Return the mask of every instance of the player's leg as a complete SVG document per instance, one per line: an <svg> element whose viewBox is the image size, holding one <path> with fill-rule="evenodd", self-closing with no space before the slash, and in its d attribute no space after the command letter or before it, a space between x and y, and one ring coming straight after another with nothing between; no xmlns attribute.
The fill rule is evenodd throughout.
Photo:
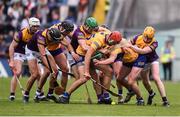
<svg viewBox="0 0 180 117"><path fill-rule="evenodd" d="M75 77L75 80L78 80L79 79L79 75L78 66L77 65L73 65L72 67L71 65L71 70Z"/></svg>
<svg viewBox="0 0 180 117"><path fill-rule="evenodd" d="M44 67L43 68L43 74L40 75L37 88L36 93L34 100L35 102L44 101L48 101L46 97L45 95L44 97L44 92L42 91L43 89L44 84L46 83L47 79L50 74L50 72L48 68ZM36 81L38 79L37 77Z"/></svg>
<svg viewBox="0 0 180 117"><path fill-rule="evenodd" d="M82 64L78 66L78 69L80 78L74 82L73 82L69 88L70 89L66 89L68 90L62 94L64 95L60 95L59 98L59 103L69 103L70 95L79 87L83 84L87 82L85 81L88 81L88 79L84 78L84 65Z"/></svg>
<svg viewBox="0 0 180 117"><path fill-rule="evenodd" d="M69 72L69 68L68 68L66 56L65 57L64 53L60 53L62 54L59 54L55 56L54 57L56 63L61 70L64 71L64 72L62 72L61 81L61 85L65 90L67 85L68 79L68 74L66 73L65 72Z"/></svg>
<svg viewBox="0 0 180 117"><path fill-rule="evenodd" d="M75 80L79 79L79 75L78 66L76 65L77 63L78 62L74 60L71 54L67 53L67 57L70 67L71 72L74 74L75 78Z"/></svg>
<svg viewBox="0 0 180 117"><path fill-rule="evenodd" d="M95 67L99 70L102 71L103 75L103 79L100 80L103 82L101 82L106 88L110 89L111 82L112 78L113 72L112 68L108 65L99 65ZM106 104L111 104L112 101L110 96L108 92L105 90L103 90L103 95L102 93L103 99L102 101ZM97 92L96 92L97 94L99 93ZM98 100L99 102L99 99Z"/></svg>
<svg viewBox="0 0 180 117"><path fill-rule="evenodd" d="M121 84L121 82L118 82L120 81L116 79L116 83L118 90L118 95L119 93L120 97L118 97L118 103L120 104L124 102L123 95L123 88ZM121 68L123 64L122 65L122 61L117 61L112 64L112 65L115 77L117 78L119 74Z"/></svg>
<svg viewBox="0 0 180 117"><path fill-rule="evenodd" d="M37 59L30 59L32 60L28 60L28 64L31 76L30 74L30 76L27 81L26 87L24 95L24 102L28 102L29 100L29 93L36 79L38 79L40 77L40 73L38 69L38 64Z"/></svg>
<svg viewBox="0 0 180 117"><path fill-rule="evenodd" d="M17 79L15 78L19 78L21 74L22 70L22 66L23 62L22 60L15 59L14 62L15 64L16 62L15 67L16 75L13 75L12 80L11 78L10 90L10 94L9 98L12 102L15 98L15 93L17 85Z"/></svg>
<svg viewBox="0 0 180 117"><path fill-rule="evenodd" d="M156 61L152 63L152 75L156 85L159 91L162 98L163 104L163 106L169 106L169 103L167 99L164 85L160 78L159 69L159 63L160 62Z"/></svg>
<svg viewBox="0 0 180 117"><path fill-rule="evenodd" d="M139 74L143 68L133 66L129 75L128 76L128 83L131 87L135 93L137 97L136 96L137 100L137 105L144 105L144 101L141 94L140 90L136 82L136 80Z"/></svg>
<svg viewBox="0 0 180 117"><path fill-rule="evenodd" d="M25 103L29 101L29 94L32 87L35 81L36 80L40 78L40 73L38 63L38 59L36 59L40 56L39 53L34 51L30 50L26 47L25 51L28 64L28 65L30 72L30 76L27 81L24 95L23 100Z"/></svg>
<svg viewBox="0 0 180 117"><path fill-rule="evenodd" d="M131 69L131 67L128 67L126 66L124 64L120 70L119 74L116 80L117 80L117 84L118 82L128 90L128 92L124 100L125 103L129 102L131 98L131 97L135 95L133 91L129 85L127 80L125 79L128 74L130 73Z"/></svg>
<svg viewBox="0 0 180 117"><path fill-rule="evenodd" d="M156 94L153 90L151 86L151 83L149 77L150 73L150 69L144 70L144 68L142 72L141 70L141 76L144 87L145 87L149 94L147 102L147 105L151 105L153 101L153 99Z"/></svg>

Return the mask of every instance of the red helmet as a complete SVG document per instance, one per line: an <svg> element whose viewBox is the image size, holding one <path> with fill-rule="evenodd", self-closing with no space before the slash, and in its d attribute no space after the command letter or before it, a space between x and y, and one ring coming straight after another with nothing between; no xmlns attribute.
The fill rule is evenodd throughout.
<svg viewBox="0 0 180 117"><path fill-rule="evenodd" d="M113 45L109 43L115 43L113 44L119 43L122 39L122 34L118 31L114 31L109 35L108 39L108 43L111 45Z"/></svg>

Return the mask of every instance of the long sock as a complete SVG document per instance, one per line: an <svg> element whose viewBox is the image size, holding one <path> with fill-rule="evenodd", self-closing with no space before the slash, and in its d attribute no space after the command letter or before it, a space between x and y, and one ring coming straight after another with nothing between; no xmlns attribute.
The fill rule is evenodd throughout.
<svg viewBox="0 0 180 117"><path fill-rule="evenodd" d="M134 91L132 89L128 89L129 94L130 93Z"/></svg>
<svg viewBox="0 0 180 117"><path fill-rule="evenodd" d="M25 91L24 96L29 97L29 91Z"/></svg>
<svg viewBox="0 0 180 117"><path fill-rule="evenodd" d="M54 90L55 89L49 88L48 93L48 95L52 95Z"/></svg>
<svg viewBox="0 0 180 117"><path fill-rule="evenodd" d="M104 99L110 99L109 93L104 93Z"/></svg>
<svg viewBox="0 0 180 117"><path fill-rule="evenodd" d="M99 102L101 100L103 96L101 95L103 94L98 94L97 97Z"/></svg>
<svg viewBox="0 0 180 117"><path fill-rule="evenodd" d="M143 100L143 98L142 97L138 97L137 100Z"/></svg>
<svg viewBox="0 0 180 117"><path fill-rule="evenodd" d="M9 94L14 96L15 94L16 93L12 92Z"/></svg>
<svg viewBox="0 0 180 117"><path fill-rule="evenodd" d="M167 97L162 97L163 102L167 102Z"/></svg>
<svg viewBox="0 0 180 117"><path fill-rule="evenodd" d="M148 91L149 95L151 95L155 92L151 89L152 90Z"/></svg>
<svg viewBox="0 0 180 117"><path fill-rule="evenodd" d="M122 95L123 91L122 89L119 89L118 92L119 95Z"/></svg>
<svg viewBox="0 0 180 117"><path fill-rule="evenodd" d="M71 95L66 92L64 92L63 95L65 98L69 98L70 96Z"/></svg>

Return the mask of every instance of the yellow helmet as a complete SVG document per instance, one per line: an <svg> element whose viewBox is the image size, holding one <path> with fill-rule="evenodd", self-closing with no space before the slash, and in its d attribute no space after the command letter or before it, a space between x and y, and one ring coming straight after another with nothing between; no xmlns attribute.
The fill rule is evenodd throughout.
<svg viewBox="0 0 180 117"><path fill-rule="evenodd" d="M149 26L148 26L144 29L143 36L149 38L153 38L155 33L155 29L153 27Z"/></svg>

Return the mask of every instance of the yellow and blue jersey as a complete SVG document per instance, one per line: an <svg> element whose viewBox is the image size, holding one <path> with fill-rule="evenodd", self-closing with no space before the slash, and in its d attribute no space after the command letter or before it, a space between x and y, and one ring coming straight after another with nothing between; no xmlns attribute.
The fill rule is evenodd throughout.
<svg viewBox="0 0 180 117"><path fill-rule="evenodd" d="M111 33L111 31L100 31L102 32L98 32L94 34L90 35L90 37L88 38L86 38L86 44L92 47L95 51L108 45L105 43L105 37L106 35ZM77 49L76 48L76 52L80 55L85 56L86 52L83 48L79 45Z"/></svg>

